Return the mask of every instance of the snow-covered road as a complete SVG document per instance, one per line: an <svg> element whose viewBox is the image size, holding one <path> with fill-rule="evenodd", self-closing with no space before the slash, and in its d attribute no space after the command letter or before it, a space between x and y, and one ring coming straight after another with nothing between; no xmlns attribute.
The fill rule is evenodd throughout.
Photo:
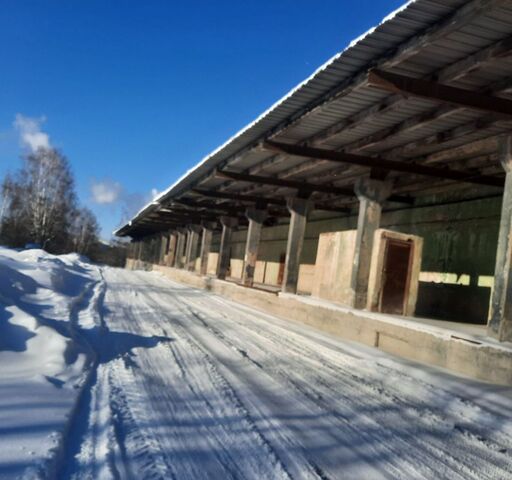
<svg viewBox="0 0 512 480"><path fill-rule="evenodd" d="M479 385L391 358L382 352L333 339L292 322L281 321L207 292L174 283L157 274L103 268L78 316L78 333L85 337L98 356L70 427L58 477L78 479L168 479L232 478L261 479L273 478L314 479L503 479L512 478L512 415L510 391L494 387L483 388Z"/></svg>

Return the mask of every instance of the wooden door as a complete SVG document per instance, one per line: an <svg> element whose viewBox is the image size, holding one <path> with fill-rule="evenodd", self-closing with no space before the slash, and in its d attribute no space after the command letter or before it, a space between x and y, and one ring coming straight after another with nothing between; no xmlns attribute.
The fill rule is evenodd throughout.
<svg viewBox="0 0 512 480"><path fill-rule="evenodd" d="M403 315L405 311L412 266L413 243L409 241L405 241L393 239L387 239L386 243L383 270L383 277L379 311L384 313L397 314Z"/></svg>

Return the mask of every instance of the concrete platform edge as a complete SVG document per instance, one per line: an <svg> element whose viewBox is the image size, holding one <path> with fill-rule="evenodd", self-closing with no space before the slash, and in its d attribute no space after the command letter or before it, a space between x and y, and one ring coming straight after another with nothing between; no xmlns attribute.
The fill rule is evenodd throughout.
<svg viewBox="0 0 512 480"><path fill-rule="evenodd" d="M451 335L449 329L444 335L427 328L419 329L412 325L407 325L407 321L400 322L384 321L365 311L351 311L341 308L323 306L318 303L305 301L293 295L280 295L273 293L244 287L210 277L203 277L196 273L164 266L147 264L132 266L162 273L165 276L180 283L208 290L235 301L275 316L305 324L340 338L354 341L378 348L392 354L425 364L438 366L472 378L492 383L512 386L512 350L489 344L474 342L470 335Z"/></svg>

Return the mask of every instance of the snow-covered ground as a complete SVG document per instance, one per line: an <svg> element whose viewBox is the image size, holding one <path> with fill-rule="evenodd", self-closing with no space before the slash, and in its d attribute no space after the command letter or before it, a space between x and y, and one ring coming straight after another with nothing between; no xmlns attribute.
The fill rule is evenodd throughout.
<svg viewBox="0 0 512 480"><path fill-rule="evenodd" d="M312 479L512 479L512 389L477 383L391 357L379 351L329 337L301 325L280 320L203 291L176 284L154 273L95 267L72 255L55 257L36 250L19 253L0 248L0 478L119 479L281 478Z"/></svg>

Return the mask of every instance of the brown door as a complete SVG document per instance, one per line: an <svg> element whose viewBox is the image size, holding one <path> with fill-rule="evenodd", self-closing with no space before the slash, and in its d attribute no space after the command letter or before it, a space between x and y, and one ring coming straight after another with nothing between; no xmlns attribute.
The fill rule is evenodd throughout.
<svg viewBox="0 0 512 480"><path fill-rule="evenodd" d="M382 286L380 304L380 311L384 313L397 314L404 314L409 286L410 272L412 265L412 250L413 246L411 242L391 239L387 239L386 244Z"/></svg>

